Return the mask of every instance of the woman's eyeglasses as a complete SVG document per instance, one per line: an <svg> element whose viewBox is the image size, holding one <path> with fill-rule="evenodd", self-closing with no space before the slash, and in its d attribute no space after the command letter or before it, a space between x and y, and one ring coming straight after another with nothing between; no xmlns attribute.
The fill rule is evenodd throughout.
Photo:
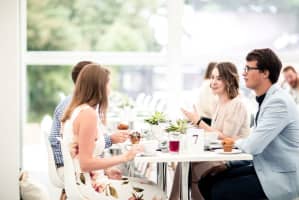
<svg viewBox="0 0 299 200"><path fill-rule="evenodd" d="M257 67L251 67L246 65L244 68L244 72L246 73L250 71L251 70L259 70L259 68Z"/></svg>

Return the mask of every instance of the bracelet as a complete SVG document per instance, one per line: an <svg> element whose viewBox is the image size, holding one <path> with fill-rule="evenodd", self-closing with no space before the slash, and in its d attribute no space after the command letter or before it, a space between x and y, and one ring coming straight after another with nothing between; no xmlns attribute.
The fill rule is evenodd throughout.
<svg viewBox="0 0 299 200"><path fill-rule="evenodd" d="M201 117L197 122L196 125L199 126L200 122L201 124L202 119Z"/></svg>

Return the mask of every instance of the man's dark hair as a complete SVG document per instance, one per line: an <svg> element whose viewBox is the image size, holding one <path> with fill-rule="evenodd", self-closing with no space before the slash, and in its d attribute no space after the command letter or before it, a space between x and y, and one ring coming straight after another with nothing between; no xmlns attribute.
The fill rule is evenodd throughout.
<svg viewBox="0 0 299 200"><path fill-rule="evenodd" d="M77 78L80 72L83 68L85 66L88 64L92 64L92 62L90 61L81 61L74 66L71 74L73 82L76 83Z"/></svg>
<svg viewBox="0 0 299 200"><path fill-rule="evenodd" d="M280 60L276 54L270 49L268 48L264 48L266 49L255 49L249 53L248 54L246 57L246 60L249 61L257 61L257 67L258 67L260 71L264 71L268 70L269 72L269 78L272 84L276 83L279 77L282 66L282 64Z"/></svg>
<svg viewBox="0 0 299 200"><path fill-rule="evenodd" d="M294 67L292 66L286 66L283 70L283 72L289 71L290 70L297 74L297 73Z"/></svg>

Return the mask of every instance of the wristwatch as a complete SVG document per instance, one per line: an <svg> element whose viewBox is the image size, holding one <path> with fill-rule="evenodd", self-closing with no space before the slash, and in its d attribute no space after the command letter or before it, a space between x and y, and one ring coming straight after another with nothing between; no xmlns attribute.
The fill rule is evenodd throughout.
<svg viewBox="0 0 299 200"><path fill-rule="evenodd" d="M201 122L202 120L201 116L200 118L196 123L196 124L198 127Z"/></svg>

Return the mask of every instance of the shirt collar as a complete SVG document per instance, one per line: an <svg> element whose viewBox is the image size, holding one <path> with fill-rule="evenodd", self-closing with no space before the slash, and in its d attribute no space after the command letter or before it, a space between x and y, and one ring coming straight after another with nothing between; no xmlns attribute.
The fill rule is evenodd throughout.
<svg viewBox="0 0 299 200"><path fill-rule="evenodd" d="M259 106L261 105L266 95L266 93L262 94L264 95L256 96L256 101L258 102Z"/></svg>

